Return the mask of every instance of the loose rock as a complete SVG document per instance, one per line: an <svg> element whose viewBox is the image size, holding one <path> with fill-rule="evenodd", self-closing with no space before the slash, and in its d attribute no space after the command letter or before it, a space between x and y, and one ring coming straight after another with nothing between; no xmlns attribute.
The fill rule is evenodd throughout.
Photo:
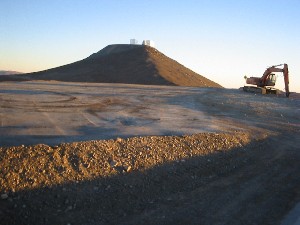
<svg viewBox="0 0 300 225"><path fill-rule="evenodd" d="M1 194L1 199L5 200L6 199L8 198L8 194L4 193L5 194Z"/></svg>

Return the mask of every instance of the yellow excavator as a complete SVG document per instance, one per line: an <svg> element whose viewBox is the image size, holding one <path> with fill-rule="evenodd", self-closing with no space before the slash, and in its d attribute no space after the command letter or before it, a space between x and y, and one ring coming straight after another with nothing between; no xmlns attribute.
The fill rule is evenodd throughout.
<svg viewBox="0 0 300 225"><path fill-rule="evenodd" d="M261 78L257 77L253 77L247 78L246 76L244 77L246 81L247 84L256 85L256 87L254 86L245 86L244 85L243 90L249 92L254 92L264 94L274 93L275 94L279 94L279 90L271 87L275 86L276 80L276 76L273 72L282 72L284 76L285 87L286 97L289 97L290 94L289 89L289 78L288 65L286 64L281 64L279 65L275 65L270 67L266 69ZM278 68L278 67L282 67L283 68Z"/></svg>

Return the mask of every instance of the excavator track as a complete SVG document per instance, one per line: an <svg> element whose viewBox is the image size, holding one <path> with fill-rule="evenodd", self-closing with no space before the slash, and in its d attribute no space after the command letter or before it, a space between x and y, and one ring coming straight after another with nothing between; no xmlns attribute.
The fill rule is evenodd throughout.
<svg viewBox="0 0 300 225"><path fill-rule="evenodd" d="M246 92L248 92L262 94L274 94L278 95L280 94L280 90L273 88L258 87L252 86L244 86L243 89Z"/></svg>
<svg viewBox="0 0 300 225"><path fill-rule="evenodd" d="M262 94L266 94L266 89L264 88L252 86L244 86L243 89L245 92L257 93Z"/></svg>

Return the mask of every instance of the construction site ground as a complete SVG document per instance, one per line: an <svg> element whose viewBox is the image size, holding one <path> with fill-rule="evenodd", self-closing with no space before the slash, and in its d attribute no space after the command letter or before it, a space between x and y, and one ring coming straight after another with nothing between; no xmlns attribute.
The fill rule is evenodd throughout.
<svg viewBox="0 0 300 225"><path fill-rule="evenodd" d="M279 224L284 225L297 223L297 204L300 200L300 95L293 92L288 99L281 95L260 95L233 89L113 84L77 83L47 81L33 81L31 82L1 82L0 89L0 224L182 224Z"/></svg>

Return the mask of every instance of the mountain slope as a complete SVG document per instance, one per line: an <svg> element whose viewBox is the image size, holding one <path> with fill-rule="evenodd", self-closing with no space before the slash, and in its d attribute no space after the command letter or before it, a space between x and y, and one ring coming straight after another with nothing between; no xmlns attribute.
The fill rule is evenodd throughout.
<svg viewBox="0 0 300 225"><path fill-rule="evenodd" d="M194 72L166 56L154 48L142 45L126 45L110 45L106 47L98 52L93 54L85 59L66 65L48 70L20 75L9 76L9 77L0 76L0 81L11 80L53 80L71 82L88 82L111 83L143 84L148 85L166 85L187 86L210 87L221 87L220 85Z"/></svg>

